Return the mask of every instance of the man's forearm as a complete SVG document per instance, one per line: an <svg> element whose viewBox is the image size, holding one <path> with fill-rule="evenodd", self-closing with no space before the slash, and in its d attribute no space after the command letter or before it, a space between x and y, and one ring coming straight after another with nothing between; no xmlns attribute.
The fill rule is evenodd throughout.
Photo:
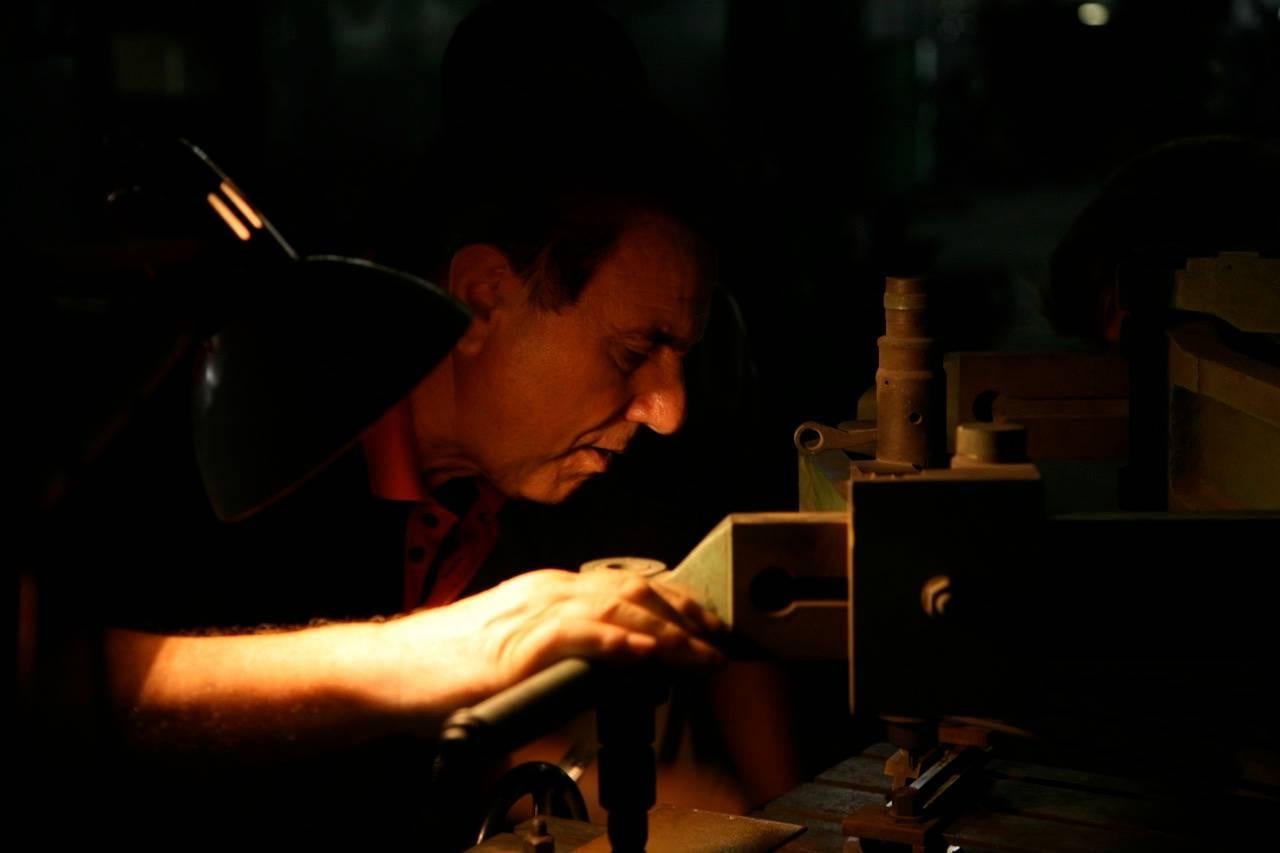
<svg viewBox="0 0 1280 853"><path fill-rule="evenodd" d="M233 750L309 749L319 742L351 743L387 732L434 736L447 715L499 691L566 657L583 656L627 663L654 656L673 664L708 664L722 659L718 651L683 627L715 628L715 620L675 587L656 588L641 579L611 574L579 575L554 569L523 574L468 599L384 622L349 623L278 633L208 637L177 637L114 629L107 634L107 673L114 706L121 712L127 736L139 744L165 749L182 748Z"/></svg>
<svg viewBox="0 0 1280 853"><path fill-rule="evenodd" d="M164 636L124 630L110 630L107 639L109 685L127 737L141 745L165 749L287 750L299 742L314 746L316 741L353 742L383 733L413 731L431 735L457 702L448 689L449 678L440 678L440 694L433 697L428 685L417 683L410 704L403 689L404 659L388 623L350 623L276 633L206 637ZM429 681L430 661L419 660L415 669Z"/></svg>

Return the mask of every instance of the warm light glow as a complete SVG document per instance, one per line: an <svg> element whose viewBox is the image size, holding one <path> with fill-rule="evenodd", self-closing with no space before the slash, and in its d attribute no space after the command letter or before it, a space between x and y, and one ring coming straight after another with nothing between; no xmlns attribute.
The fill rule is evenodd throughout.
<svg viewBox="0 0 1280 853"><path fill-rule="evenodd" d="M263 226L262 220L237 191L228 182L223 182L220 187L223 192L234 204L240 212L254 228L261 229Z"/></svg>
<svg viewBox="0 0 1280 853"><path fill-rule="evenodd" d="M244 241L249 240L251 235L248 229L215 193L210 193L207 197L208 202L239 238Z"/></svg>
<svg viewBox="0 0 1280 853"><path fill-rule="evenodd" d="M1082 3L1078 8L1078 18L1082 24L1093 27L1104 26L1109 22L1110 12L1107 6L1101 3Z"/></svg>

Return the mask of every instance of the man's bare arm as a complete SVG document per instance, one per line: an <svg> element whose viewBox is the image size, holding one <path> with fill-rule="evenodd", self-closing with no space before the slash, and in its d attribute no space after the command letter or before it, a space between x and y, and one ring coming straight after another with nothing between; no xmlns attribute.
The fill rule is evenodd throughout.
<svg viewBox="0 0 1280 853"><path fill-rule="evenodd" d="M348 623L276 633L207 637L163 636L123 630L110 631L107 640L108 675L115 706L121 713L127 737L156 749L207 748L253 751L309 749L323 742L351 742L386 733L435 734L446 715L519 681L558 660L576 655L625 662L655 655L672 663L708 663L720 659L717 651L694 634L720 627L717 620L678 590L615 574L579 575L552 569L522 575L483 593L448 606L382 622Z"/></svg>

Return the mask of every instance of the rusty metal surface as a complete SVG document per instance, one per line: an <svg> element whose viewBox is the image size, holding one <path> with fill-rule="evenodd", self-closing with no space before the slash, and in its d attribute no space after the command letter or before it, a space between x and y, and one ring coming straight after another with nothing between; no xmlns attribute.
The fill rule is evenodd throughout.
<svg viewBox="0 0 1280 853"><path fill-rule="evenodd" d="M659 805L649 813L649 834L648 853L764 853L775 850L804 831L804 825L663 805ZM578 849L584 853L606 853L609 849L607 839L599 838Z"/></svg>
<svg viewBox="0 0 1280 853"><path fill-rule="evenodd" d="M886 317L886 333L878 339L879 364L876 376L876 410L877 414L876 457L881 461L908 464L921 468L943 464L946 437L945 404L945 383L940 355L928 333L927 314L928 296L922 279L889 277L883 299Z"/></svg>

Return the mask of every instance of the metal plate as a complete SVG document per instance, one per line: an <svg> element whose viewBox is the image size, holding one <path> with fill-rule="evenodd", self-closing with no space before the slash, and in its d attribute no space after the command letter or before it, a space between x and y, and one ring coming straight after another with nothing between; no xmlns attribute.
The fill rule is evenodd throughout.
<svg viewBox="0 0 1280 853"><path fill-rule="evenodd" d="M659 805L649 813L649 839L646 849L648 853L761 853L775 850L806 830L803 826L775 821L664 805ZM583 853L607 853L610 849L608 839L603 836L578 849Z"/></svg>

